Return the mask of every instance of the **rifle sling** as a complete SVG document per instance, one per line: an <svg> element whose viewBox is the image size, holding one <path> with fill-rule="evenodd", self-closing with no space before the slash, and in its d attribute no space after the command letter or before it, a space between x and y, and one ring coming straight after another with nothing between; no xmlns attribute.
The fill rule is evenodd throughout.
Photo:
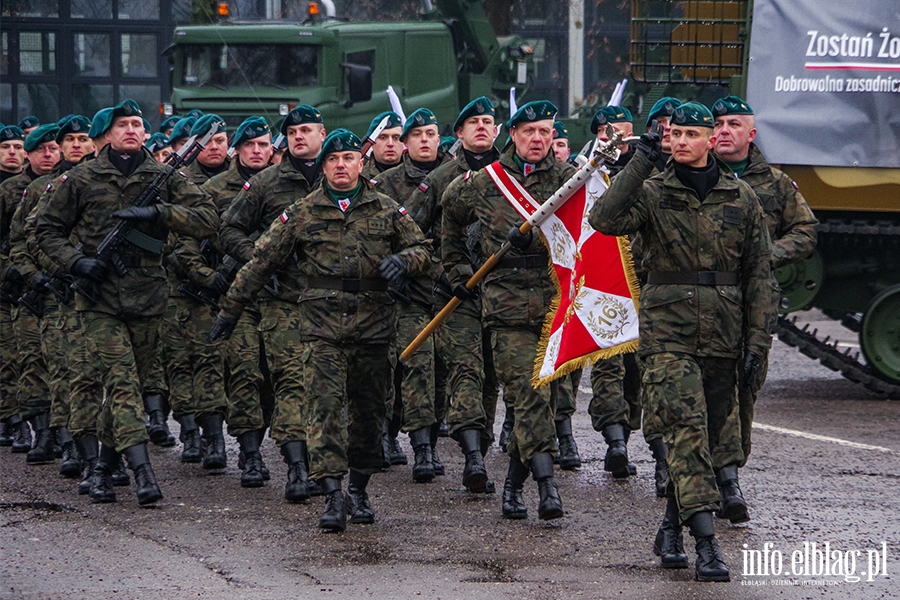
<svg viewBox="0 0 900 600"><path fill-rule="evenodd" d="M164 241L154 238L135 229L132 229L126 234L125 239L133 245L143 250L159 255L163 254Z"/></svg>

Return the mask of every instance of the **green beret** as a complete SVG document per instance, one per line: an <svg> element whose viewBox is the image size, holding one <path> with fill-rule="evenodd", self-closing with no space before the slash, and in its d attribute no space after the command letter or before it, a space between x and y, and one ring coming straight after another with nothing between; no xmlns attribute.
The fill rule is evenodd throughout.
<svg viewBox="0 0 900 600"><path fill-rule="evenodd" d="M319 123L323 125L324 121L319 110L312 106L303 104L296 107L287 114L282 122L280 130L283 134L287 135L287 127L308 123Z"/></svg>
<svg viewBox="0 0 900 600"><path fill-rule="evenodd" d="M557 107L550 102L545 100L537 100L525 104L511 117L507 124L508 129L516 126L520 123L535 122L545 120L554 120L558 112Z"/></svg>
<svg viewBox="0 0 900 600"><path fill-rule="evenodd" d="M169 139L172 143L176 140L190 138L192 129L197 120L197 117L185 116L176 123L169 135Z"/></svg>
<svg viewBox="0 0 900 600"><path fill-rule="evenodd" d="M366 135L367 138L371 136L375 129L386 116L390 117L385 129L389 129L403 126L399 115L392 111L386 111L376 116L371 122Z"/></svg>
<svg viewBox="0 0 900 600"><path fill-rule="evenodd" d="M568 139L569 135L568 131L566 127L563 123L559 121L554 121L554 139Z"/></svg>
<svg viewBox="0 0 900 600"><path fill-rule="evenodd" d="M706 106L697 102L687 102L676 108L671 118L671 124L681 126L697 126L713 128L714 124L713 115Z"/></svg>
<svg viewBox="0 0 900 600"><path fill-rule="evenodd" d="M457 138L453 136L443 136L440 140L438 150L445 153L449 151L457 141Z"/></svg>
<svg viewBox="0 0 900 600"><path fill-rule="evenodd" d="M19 122L18 127L23 130L26 129L39 126L40 122L38 118L34 116L26 116Z"/></svg>
<svg viewBox="0 0 900 600"><path fill-rule="evenodd" d="M590 128L591 132L596 134L601 126L613 123L629 122L633 122L633 116L627 108L619 106L607 106L597 110L591 121Z"/></svg>
<svg viewBox="0 0 900 600"><path fill-rule="evenodd" d="M162 132L155 132L151 136L145 144L145 148L152 153L155 153L169 146L170 146L170 140Z"/></svg>
<svg viewBox="0 0 900 600"><path fill-rule="evenodd" d="M91 123L85 116L79 115L71 115L62 122L58 124L59 128L56 140L59 144L63 140L66 134L73 133L81 133L88 134L91 127Z"/></svg>
<svg viewBox="0 0 900 600"><path fill-rule="evenodd" d="M404 126L403 127L400 138L401 141L405 140L412 129L432 125L437 125L437 119L433 112L426 108L419 108L411 114L408 117Z"/></svg>
<svg viewBox="0 0 900 600"><path fill-rule="evenodd" d="M340 128L329 133L324 141L320 153L317 158L317 162L322 162L325 156L331 153L350 151L361 152L362 148L361 140L352 132L346 129Z"/></svg>
<svg viewBox="0 0 900 600"><path fill-rule="evenodd" d="M192 118L198 119L204 115L203 111L202 111L198 109L193 109L189 111L188 111L185 116L188 117L194 117Z"/></svg>
<svg viewBox="0 0 900 600"><path fill-rule="evenodd" d="M231 143L231 147L237 147L242 143L271 133L269 126L263 117L257 116L251 116L243 121L237 129Z"/></svg>
<svg viewBox="0 0 900 600"><path fill-rule="evenodd" d="M142 117L142 112L137 102L131 99L127 99L112 108L101 117L99 111L92 122L91 137L97 137L105 132L109 129L116 118L125 116L129 117L133 116ZM97 135L92 134L96 131Z"/></svg>
<svg viewBox="0 0 900 600"><path fill-rule="evenodd" d="M72 114L69 114L63 117L62 117L56 121L56 124L61 127L65 122L74 116L76 115Z"/></svg>
<svg viewBox="0 0 900 600"><path fill-rule="evenodd" d="M669 118L682 103L679 99L672 97L663 97L654 104L647 117L646 128L649 128L654 120L661 116Z"/></svg>
<svg viewBox="0 0 900 600"><path fill-rule="evenodd" d="M15 141L13 140L24 141L25 137L24 131L20 127L13 125L10 125L0 128L0 142Z"/></svg>
<svg viewBox="0 0 900 600"><path fill-rule="evenodd" d="M210 129L213 129L213 134L227 131L224 119L215 114L206 114L196 120L190 131L191 135L195 135L199 138L205 136Z"/></svg>
<svg viewBox="0 0 900 600"><path fill-rule="evenodd" d="M176 123L180 120L180 117L174 115L165 119L161 124L158 131L163 133L167 129L173 128Z"/></svg>
<svg viewBox="0 0 900 600"><path fill-rule="evenodd" d="M496 116L495 107L489 98L482 96L473 100L464 107L457 118L454 124L454 131L462 127L465 121L472 117L485 115Z"/></svg>
<svg viewBox="0 0 900 600"><path fill-rule="evenodd" d="M54 123L49 123L38 127L31 132L25 139L24 144L24 150L27 152L32 152L42 144L49 142L55 142L57 133L60 128Z"/></svg>
<svg viewBox="0 0 900 600"><path fill-rule="evenodd" d="M736 96L727 96L716 101L712 107L712 112L716 117L733 114L742 115L754 115L753 109L742 99Z"/></svg>
<svg viewBox="0 0 900 600"><path fill-rule="evenodd" d="M105 125L113 109L112 107L108 107L99 110L94 116L91 122L91 127L88 134L92 139L100 137L104 131L100 129Z"/></svg>

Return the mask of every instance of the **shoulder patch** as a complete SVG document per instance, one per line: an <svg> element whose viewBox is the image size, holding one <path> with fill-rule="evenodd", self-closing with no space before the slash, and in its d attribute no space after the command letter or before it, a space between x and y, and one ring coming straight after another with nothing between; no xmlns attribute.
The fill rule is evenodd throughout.
<svg viewBox="0 0 900 600"><path fill-rule="evenodd" d="M419 190L423 192L423 193L428 191L429 187L426 183L422 182L417 186Z"/></svg>
<svg viewBox="0 0 900 600"><path fill-rule="evenodd" d="M279 218L282 223L287 223L289 219L289 217L286 211L281 214Z"/></svg>
<svg viewBox="0 0 900 600"><path fill-rule="evenodd" d="M189 177L182 171L178 171L178 174L184 178L186 179Z"/></svg>
<svg viewBox="0 0 900 600"><path fill-rule="evenodd" d="M49 191L53 188L53 184L52 183L48 183L46 187L45 191Z"/></svg>
<svg viewBox="0 0 900 600"><path fill-rule="evenodd" d="M463 175L463 180L466 181L471 177L473 171L469 170Z"/></svg>
<svg viewBox="0 0 900 600"><path fill-rule="evenodd" d="M401 215L406 215L408 214L406 209L402 206L399 206L398 211Z"/></svg>
<svg viewBox="0 0 900 600"><path fill-rule="evenodd" d="M799 188L798 184L795 181L791 180L791 182L792 186L796 189L800 189Z"/></svg>
<svg viewBox="0 0 900 600"><path fill-rule="evenodd" d="M28 194L28 188L24 189L22 193L22 197L25 198Z"/></svg>
<svg viewBox="0 0 900 600"><path fill-rule="evenodd" d="M379 185L379 181L375 179L370 179L369 181L370 185L375 186Z"/></svg>
<svg viewBox="0 0 900 600"><path fill-rule="evenodd" d="M61 183L66 181L68 179L68 175L67 174L63 174L60 178L60 181Z"/></svg>
<svg viewBox="0 0 900 600"><path fill-rule="evenodd" d="M249 181L246 181L243 185L243 189L245 190L249 190L251 187L251 185Z"/></svg>

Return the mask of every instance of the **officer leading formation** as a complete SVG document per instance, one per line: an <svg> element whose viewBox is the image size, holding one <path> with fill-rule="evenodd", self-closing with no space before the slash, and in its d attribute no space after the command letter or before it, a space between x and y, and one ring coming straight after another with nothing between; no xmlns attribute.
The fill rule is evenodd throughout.
<svg viewBox="0 0 900 600"><path fill-rule="evenodd" d="M529 475L538 483L538 519L565 517L553 463L572 471L582 466L571 424L581 371L538 390L530 385L534 359L554 291L542 236L520 233L521 219L484 167L500 169L542 203L567 181L583 157L570 155L567 130L549 101L528 102L505 122L510 140L498 149L495 105L484 96L467 103L453 124L441 124L427 107L416 109L405 121L393 111L376 115L364 139L345 129L329 130L315 106L297 106L273 132L263 117L249 117L232 132L218 115L192 114L169 118L153 133L132 99L101 110L91 118L74 114L44 125L33 117L0 129L0 443L33 465L60 464L59 471L96 504L120 500L115 489L135 483L139 507L162 501L147 445L175 446L169 417L179 424L180 460L216 472L228 466L227 434L237 439L241 487L262 487L273 477L259 450L269 434L284 456L284 499L297 504L324 495L319 527L329 533L376 521L368 490L372 475L408 463L397 436L406 431L413 449L412 482L427 483L446 474L437 447L442 432L457 442L465 462L460 481L470 494L495 494L484 460L494 441L494 419L501 385L506 412L499 442L509 461L498 509L505 520L529 518L522 491ZM619 146L619 160L603 167L611 186L590 213L590 225L607 235L628 236L641 289L639 350L592 365L589 415L608 445L603 468L622 481L637 473L626 452L631 431L641 429L655 459L655 492L667 502L652 548L664 568L687 568L683 527L696 539L695 577L702 581L729 581L729 570L715 537L715 517L738 524L751 518L737 475L750 456L753 407L765 375L779 289L772 269L806 259L816 244L816 220L793 181L768 164L756 145L753 109L731 95L708 107L667 96L651 107L639 142ZM633 136L634 118L626 107L600 108L590 123L598 145L606 141L607 126ZM412 357L402 362L398 355L454 296L461 304ZM465 284L488 257L508 242L513 248L475 290Z"/></svg>

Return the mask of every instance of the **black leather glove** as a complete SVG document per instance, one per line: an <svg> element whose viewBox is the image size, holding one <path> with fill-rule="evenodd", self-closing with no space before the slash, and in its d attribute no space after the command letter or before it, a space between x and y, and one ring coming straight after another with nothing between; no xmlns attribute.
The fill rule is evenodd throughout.
<svg viewBox="0 0 900 600"><path fill-rule="evenodd" d="M469 290L464 284L458 284L453 290L453 295L462 301L469 300L475 300L478 296L477 288L474 290Z"/></svg>
<svg viewBox="0 0 900 600"><path fill-rule="evenodd" d="M5 277L5 281L12 282L10 283L24 284L25 282L24 278L18 270L14 266L10 266L7 270Z"/></svg>
<svg viewBox="0 0 900 600"><path fill-rule="evenodd" d="M662 150L661 146L661 142L663 130L662 126L654 120L651 124L650 130L641 136L636 146L637 151L643 153L650 161L654 163L660 159Z"/></svg>
<svg viewBox="0 0 900 600"><path fill-rule="evenodd" d="M223 274L217 272L215 278L213 286L216 291L222 296L226 295L231 283Z"/></svg>
<svg viewBox="0 0 900 600"><path fill-rule="evenodd" d="M156 222L160 219L161 214L158 204L144 207L129 207L112 213L111 217L126 220L130 220Z"/></svg>
<svg viewBox="0 0 900 600"><path fill-rule="evenodd" d="M29 286L30 289L39 292L43 292L47 288L47 284L51 281L52 277L48 274L44 272L39 272L34 278Z"/></svg>
<svg viewBox="0 0 900 600"><path fill-rule="evenodd" d="M534 235L532 229L526 234L521 233L518 226L515 227L511 228L508 234L508 239L512 246L518 250L522 251L528 248L532 244Z"/></svg>
<svg viewBox="0 0 900 600"><path fill-rule="evenodd" d="M214 342L220 339L230 339L238 321L238 318L229 317L220 312L216 315L216 319L207 337L208 342Z"/></svg>
<svg viewBox="0 0 900 600"><path fill-rule="evenodd" d="M405 281L405 276L407 272L407 266L403 258L398 255L391 255L379 262L379 269L381 276L391 284L397 286L402 286Z"/></svg>
<svg viewBox="0 0 900 600"><path fill-rule="evenodd" d="M77 260L72 267L72 274L76 276L87 278L96 282L101 283L105 279L108 268L107 264L103 261L95 258L89 258L85 257Z"/></svg>
<svg viewBox="0 0 900 600"><path fill-rule="evenodd" d="M745 389L752 389L761 369L763 360L760 355L751 351L747 351L744 357L742 378L741 379L741 386Z"/></svg>

